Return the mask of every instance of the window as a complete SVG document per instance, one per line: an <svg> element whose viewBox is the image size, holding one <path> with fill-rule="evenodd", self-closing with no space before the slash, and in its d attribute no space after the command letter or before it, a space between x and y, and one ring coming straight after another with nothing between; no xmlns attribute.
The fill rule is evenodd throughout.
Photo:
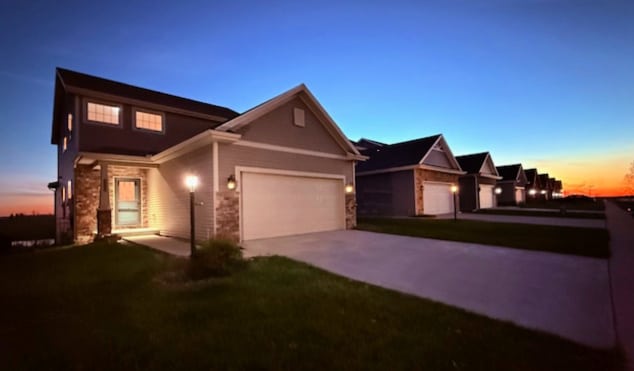
<svg viewBox="0 0 634 371"><path fill-rule="evenodd" d="M71 133L73 128L73 121L72 123L73 117L69 112L67 122L68 132Z"/></svg>
<svg viewBox="0 0 634 371"><path fill-rule="evenodd" d="M64 136L63 141L63 151L64 153L67 149L67 146L68 142L67 144L68 141L66 136Z"/></svg>
<svg viewBox="0 0 634 371"><path fill-rule="evenodd" d="M67 182L67 195L68 199L71 199L73 197L72 192L72 182L73 181L69 180Z"/></svg>
<svg viewBox="0 0 634 371"><path fill-rule="evenodd" d="M135 127L139 129L161 132L163 131L163 115L156 113L152 113L144 111L139 110L135 110Z"/></svg>
<svg viewBox="0 0 634 371"><path fill-rule="evenodd" d="M66 201L66 188L62 186L61 189L62 193L61 197L62 195L62 203L63 205Z"/></svg>
<svg viewBox="0 0 634 371"><path fill-rule="evenodd" d="M120 110L120 106L112 105L102 104L91 102L87 102L87 120L90 121L102 123L115 125L119 125Z"/></svg>

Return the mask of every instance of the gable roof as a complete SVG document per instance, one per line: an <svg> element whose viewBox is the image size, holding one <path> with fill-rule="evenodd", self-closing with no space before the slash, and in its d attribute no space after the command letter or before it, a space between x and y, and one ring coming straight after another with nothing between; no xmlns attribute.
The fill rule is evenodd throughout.
<svg viewBox="0 0 634 371"><path fill-rule="evenodd" d="M537 170L536 168L533 168L529 169L525 169L524 171L527 178L528 184L532 185L534 187L539 185L539 179L537 175Z"/></svg>
<svg viewBox="0 0 634 371"><path fill-rule="evenodd" d="M501 179L493 162L489 152L481 152L483 153L470 154L468 155L456 156L456 159L460 165L461 169L469 174L485 175L489 177L494 176ZM493 173L484 173L483 170L488 162L490 162Z"/></svg>
<svg viewBox="0 0 634 371"><path fill-rule="evenodd" d="M215 131L234 132L242 127L250 124L255 120L259 118L297 97L303 100L331 135L345 151L354 155L357 160L365 160L365 156L362 156L355 146L350 142L327 112L314 96L304 84L301 84L271 99L248 110L242 114L216 127Z"/></svg>
<svg viewBox="0 0 634 371"><path fill-rule="evenodd" d="M351 142L357 149L361 151L362 150L374 149L386 146L388 144L364 138L361 138L357 141L351 141Z"/></svg>
<svg viewBox="0 0 634 371"><path fill-rule="evenodd" d="M106 96L110 96L114 99L120 98L174 108L183 111L211 117L217 123L213 123L212 128L239 115L236 111L228 108L172 95L127 84L78 72L58 67L56 71L55 96L51 143L58 144L59 138L58 134L57 110L65 91L69 93L88 94L95 93Z"/></svg>
<svg viewBox="0 0 634 371"><path fill-rule="evenodd" d="M371 171L382 170L409 166L413 167L418 166L422 166L424 161L435 146L443 144L450 162L453 165L456 172L463 173L463 172L441 134L431 136L393 144L385 145L381 147L360 151L364 155L369 156L368 160L362 163L357 164L357 173Z"/></svg>
<svg viewBox="0 0 634 371"><path fill-rule="evenodd" d="M500 166L496 167L499 174L502 178L502 181L514 181L520 179L520 171L522 171L522 164L514 164L510 165Z"/></svg>

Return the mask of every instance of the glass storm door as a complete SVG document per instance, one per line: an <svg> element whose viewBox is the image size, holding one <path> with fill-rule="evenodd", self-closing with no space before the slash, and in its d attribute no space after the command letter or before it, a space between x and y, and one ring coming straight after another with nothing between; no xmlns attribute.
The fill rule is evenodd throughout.
<svg viewBox="0 0 634 371"><path fill-rule="evenodd" d="M116 224L118 226L132 226L140 224L140 179L116 179L115 182Z"/></svg>

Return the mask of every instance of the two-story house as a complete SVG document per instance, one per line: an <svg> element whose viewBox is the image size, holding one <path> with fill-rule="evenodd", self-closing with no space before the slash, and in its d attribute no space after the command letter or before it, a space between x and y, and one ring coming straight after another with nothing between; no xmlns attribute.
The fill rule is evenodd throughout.
<svg viewBox="0 0 634 371"><path fill-rule="evenodd" d="M187 176L195 176L199 184L196 190L196 238L202 240L218 236L241 240L350 228L356 224L354 162L364 159L308 89L300 85L241 114L227 108L167 94L64 69L58 68L56 72L51 143L57 146L58 179L49 185L55 192L55 212L58 243L90 241L94 236L136 231L188 238L190 229L189 191L184 182Z"/></svg>

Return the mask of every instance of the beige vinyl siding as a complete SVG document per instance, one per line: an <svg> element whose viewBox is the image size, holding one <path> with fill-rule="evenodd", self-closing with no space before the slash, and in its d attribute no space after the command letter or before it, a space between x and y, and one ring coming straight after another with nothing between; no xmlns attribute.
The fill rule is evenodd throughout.
<svg viewBox="0 0 634 371"><path fill-rule="evenodd" d="M226 190L226 181L229 176L235 173L235 166L266 168L270 169L289 170L294 171L344 175L346 184L353 182L353 161L324 158L320 157L260 149L227 144L219 144L219 178L220 190Z"/></svg>
<svg viewBox="0 0 634 371"><path fill-rule="evenodd" d="M196 190L196 202L203 202L202 206L196 206L196 240L205 240L213 237L213 212L212 207L213 181L212 176L213 172L212 151L211 146L206 146L160 165L158 169L151 169L148 174L148 202L150 227L158 229L162 235L189 238L190 232L189 191L186 187L184 181L186 175L191 174L197 175L199 179L199 184Z"/></svg>
<svg viewBox="0 0 634 371"><path fill-rule="evenodd" d="M289 147L341 155L345 155L346 151L337 143L333 136L300 98L296 98L261 117L244 127L238 130L244 140ZM304 111L304 121L305 125L301 127L294 125L293 120L295 107Z"/></svg>
<svg viewBox="0 0 634 371"><path fill-rule="evenodd" d="M454 167L448 158L448 154L442 151L435 150L431 150L429 154L426 158L424 162L425 164L435 166L447 168L454 168Z"/></svg>

